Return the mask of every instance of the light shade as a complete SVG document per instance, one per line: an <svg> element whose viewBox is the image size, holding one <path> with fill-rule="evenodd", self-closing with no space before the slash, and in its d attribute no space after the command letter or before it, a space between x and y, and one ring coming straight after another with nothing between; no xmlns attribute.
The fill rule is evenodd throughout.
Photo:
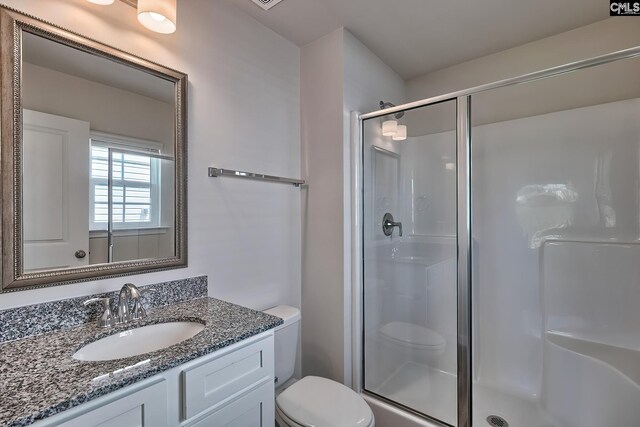
<svg viewBox="0 0 640 427"><path fill-rule="evenodd" d="M398 129L398 122L395 120L388 120L383 122L382 128L382 132L383 136L393 136L397 133Z"/></svg>
<svg viewBox="0 0 640 427"><path fill-rule="evenodd" d="M114 0L88 0L89 2L100 5L109 5L114 3Z"/></svg>
<svg viewBox="0 0 640 427"><path fill-rule="evenodd" d="M177 0L138 0L138 20L146 27L153 31L160 33L167 34L175 32L176 28L176 16L177 12L176 3Z"/></svg>
<svg viewBox="0 0 640 427"><path fill-rule="evenodd" d="M392 136L392 139L396 141L402 141L407 139L407 129L406 125L397 125L397 130L396 134Z"/></svg>

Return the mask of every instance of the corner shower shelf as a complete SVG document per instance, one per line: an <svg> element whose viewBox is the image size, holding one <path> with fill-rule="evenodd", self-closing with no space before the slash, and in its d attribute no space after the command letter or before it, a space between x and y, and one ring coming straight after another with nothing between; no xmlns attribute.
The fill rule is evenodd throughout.
<svg viewBox="0 0 640 427"><path fill-rule="evenodd" d="M295 187L299 187L305 184L305 180L281 177L262 174L256 173L211 167L208 167L208 177L218 177L223 176L241 178L246 179L263 181L281 183L294 185Z"/></svg>
<svg viewBox="0 0 640 427"><path fill-rule="evenodd" d="M546 331L546 337L550 342L565 349L602 362L616 370L638 386L640 386L640 352L634 349L615 346L594 341L570 334L554 331Z"/></svg>

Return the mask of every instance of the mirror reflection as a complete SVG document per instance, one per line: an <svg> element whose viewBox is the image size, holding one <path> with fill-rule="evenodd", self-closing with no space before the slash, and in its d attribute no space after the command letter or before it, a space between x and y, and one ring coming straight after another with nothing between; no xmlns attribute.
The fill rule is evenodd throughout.
<svg viewBox="0 0 640 427"><path fill-rule="evenodd" d="M22 175L23 272L80 267L89 265L175 256L175 87L175 83L154 75L27 32L23 32L22 93L23 116Z"/></svg>

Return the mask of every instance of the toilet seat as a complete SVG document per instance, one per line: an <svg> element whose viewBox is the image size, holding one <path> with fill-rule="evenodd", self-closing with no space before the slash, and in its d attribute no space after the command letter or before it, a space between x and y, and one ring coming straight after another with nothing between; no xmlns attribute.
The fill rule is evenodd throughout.
<svg viewBox="0 0 640 427"><path fill-rule="evenodd" d="M275 412L276 410L276 421L278 421L278 425L280 425L280 427L307 427L305 426L297 423L286 416L280 409L276 404Z"/></svg>
<svg viewBox="0 0 640 427"><path fill-rule="evenodd" d="M285 427L319 427L323 426L322 424L314 425L312 426L308 424L302 425L304 424L299 424L287 417L276 405L276 420L277 422L276 426ZM371 424L365 427L374 427L375 423L373 417L372 418Z"/></svg>
<svg viewBox="0 0 640 427"><path fill-rule="evenodd" d="M276 400L276 411L281 420L289 427L372 427L374 423L373 413L363 398L352 390L337 382L324 378L312 376L308 376L297 382L282 392Z"/></svg>

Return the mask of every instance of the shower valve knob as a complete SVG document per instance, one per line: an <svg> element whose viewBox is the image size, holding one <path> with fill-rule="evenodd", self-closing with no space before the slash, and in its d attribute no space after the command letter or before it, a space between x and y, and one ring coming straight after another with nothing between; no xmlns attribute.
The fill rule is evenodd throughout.
<svg viewBox="0 0 640 427"><path fill-rule="evenodd" d="M403 233L402 222L395 222L393 217L391 213L386 213L383 217L382 225L382 229L385 236L391 236L395 227L398 227L399 231L399 236L402 237Z"/></svg>

